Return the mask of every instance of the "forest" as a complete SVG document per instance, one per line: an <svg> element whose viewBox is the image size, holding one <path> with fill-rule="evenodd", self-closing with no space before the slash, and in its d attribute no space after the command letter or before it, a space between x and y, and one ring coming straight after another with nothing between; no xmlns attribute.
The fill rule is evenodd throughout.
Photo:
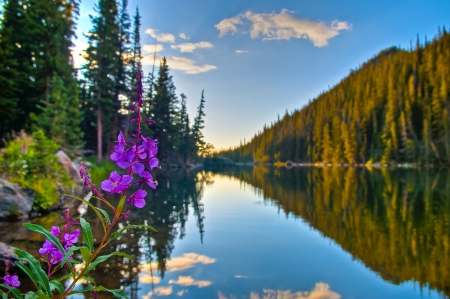
<svg viewBox="0 0 450 299"><path fill-rule="evenodd" d="M144 135L158 139L160 152L158 157L162 163L181 164L194 163L199 157L211 151L212 146L205 143L203 138L205 97L202 90L196 116L191 125L185 102L188 97L182 92L178 97L166 58L161 59L159 67L143 77L144 86L137 86L142 67L141 62L142 58L140 36L141 16L137 7L133 17L128 13L128 0L100 0L94 8L95 14L91 16L92 29L85 34L88 39L88 46L84 52L85 64L78 68L74 64L72 52L79 12L80 0L7 0L1 10L0 40L0 148L4 146L22 130L29 134L41 131L50 139L68 152L96 153L98 162L102 162L102 157L111 153L120 130L127 138L131 131L129 112L137 96L137 88L143 88L144 100L143 117L156 122L144 130Z"/></svg>
<svg viewBox="0 0 450 299"><path fill-rule="evenodd" d="M448 165L450 160L450 35L443 27L431 41L417 39L416 43L407 49L392 47L383 51L354 70L333 87L319 95L303 107L285 115L256 133L250 141L245 141L238 146L217 152L216 155L227 157L236 162L245 162L272 163L290 161L300 163L353 164L368 164L381 163L385 164L412 163L424 165Z"/></svg>

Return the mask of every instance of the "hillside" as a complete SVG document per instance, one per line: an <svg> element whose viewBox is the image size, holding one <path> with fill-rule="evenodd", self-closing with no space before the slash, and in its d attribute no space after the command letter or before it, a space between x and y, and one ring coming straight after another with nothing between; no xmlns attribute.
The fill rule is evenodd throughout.
<svg viewBox="0 0 450 299"><path fill-rule="evenodd" d="M450 35L444 28L432 41L422 43L418 40L415 46L408 50L393 47L382 51L359 68L353 71L338 84L326 92L320 95L303 108L287 114L272 125L265 127L248 142L218 153L237 162L273 162L280 161L337 163L365 163L369 162L398 163L410 162L431 164L448 164L450 159Z"/></svg>

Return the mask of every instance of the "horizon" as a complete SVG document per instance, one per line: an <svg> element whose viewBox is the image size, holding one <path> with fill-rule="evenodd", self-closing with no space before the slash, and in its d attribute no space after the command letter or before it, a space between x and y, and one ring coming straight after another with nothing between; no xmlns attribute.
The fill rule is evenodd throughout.
<svg viewBox="0 0 450 299"><path fill-rule="evenodd" d="M173 0L161 2L133 0L128 2L128 10L132 19L137 5L141 15L141 41L143 52L144 74L151 72L155 43L159 57L166 56L177 94L183 93L187 95L188 110L191 120L195 117L202 89L205 89L205 141L214 145L216 150L238 146L241 141L248 141L259 131L285 114L299 109L337 84L354 70L386 48L396 46L406 50L418 38L430 40L437 35L439 27L450 27L450 2L438 1L429 6L417 1L362 3L351 1L339 4L320 1L313 3L302 1L293 4L286 1L248 1L242 4L239 0L227 1L226 5L217 0L213 1L199 0L192 2L189 6L179 5ZM83 36L92 26L88 17L97 1L82 1L78 23L75 56L84 48L86 40Z"/></svg>

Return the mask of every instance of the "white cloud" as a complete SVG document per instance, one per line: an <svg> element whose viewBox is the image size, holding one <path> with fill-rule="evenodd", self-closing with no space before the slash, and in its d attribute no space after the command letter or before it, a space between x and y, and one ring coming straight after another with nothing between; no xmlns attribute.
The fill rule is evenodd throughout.
<svg viewBox="0 0 450 299"><path fill-rule="evenodd" d="M185 270L191 268L196 264L210 264L215 262L217 260L207 256L194 253L186 253L181 256L173 258L166 262L166 270L170 272ZM156 262L151 264L144 264L141 269L146 272L150 272L150 267L155 270L158 268Z"/></svg>
<svg viewBox="0 0 450 299"><path fill-rule="evenodd" d="M158 41L161 42L175 43L175 36L169 33L158 33L158 30L150 28L149 28L145 30L145 34L146 33L150 35Z"/></svg>
<svg viewBox="0 0 450 299"><path fill-rule="evenodd" d="M243 16L239 15L232 18L225 19L220 22L214 26L220 31L219 37L220 36L221 37L231 31L232 33L233 34L237 32L237 30L238 30L236 25L241 24L242 24L241 17Z"/></svg>
<svg viewBox="0 0 450 299"><path fill-rule="evenodd" d="M237 275L236 274L235 278L249 278L247 276Z"/></svg>
<svg viewBox="0 0 450 299"><path fill-rule="evenodd" d="M169 66L173 69L180 70L184 72L186 74L196 74L210 71L211 70L217 69L217 67L213 65L207 64L200 66L195 64L195 61L187 58L171 56L167 58Z"/></svg>
<svg viewBox="0 0 450 299"><path fill-rule="evenodd" d="M142 53L143 51L144 55L146 54L153 54L156 50L156 52L160 52L164 49L163 45L159 44L155 44L151 45L152 44L142 45Z"/></svg>
<svg viewBox="0 0 450 299"><path fill-rule="evenodd" d="M263 293L265 293L261 296L253 291L250 296L251 299L340 299L341 297L340 295L330 290L330 286L325 283L317 283L312 291L300 292L293 293L289 290L281 291L283 290L264 290Z"/></svg>
<svg viewBox="0 0 450 299"><path fill-rule="evenodd" d="M213 46L210 42L206 42L202 41L203 42L193 43L185 43L177 45L171 45L171 48L180 50L180 52L193 52L195 49L200 48L212 48Z"/></svg>
<svg viewBox="0 0 450 299"><path fill-rule="evenodd" d="M235 50L235 52L240 54L241 53L248 53L248 50Z"/></svg>
<svg viewBox="0 0 450 299"><path fill-rule="evenodd" d="M190 39L183 33L180 33L179 36L181 38L186 40Z"/></svg>
<svg viewBox="0 0 450 299"><path fill-rule="evenodd" d="M148 293L146 293L148 294L141 297L144 299L150 299L154 296L152 295L159 296L167 296L172 294L173 290L172 291L172 286L167 286L169 287L158 287Z"/></svg>
<svg viewBox="0 0 450 299"><path fill-rule="evenodd" d="M178 292L177 295L179 296L183 296L184 293L188 292L188 290L182 290Z"/></svg>
<svg viewBox="0 0 450 299"><path fill-rule="evenodd" d="M311 40L316 47L322 47L328 44L329 39L339 34L340 30L347 30L351 28L351 24L340 21L333 21L329 27L322 21L313 21L305 19L299 19L294 17L284 8L279 14L275 13L268 13L260 14L249 11L243 15L239 15L233 18L223 20L215 26L220 32L219 36L222 36L229 32L233 33L237 32L237 28L236 24L242 24L241 18L245 18L251 22L250 35L253 39L261 37L264 40L289 40L292 38L302 38ZM236 23L237 19L241 23Z"/></svg>
<svg viewBox="0 0 450 299"><path fill-rule="evenodd" d="M177 284L183 286L196 286L200 288L206 287L212 284L212 282L210 281L195 280L190 276L179 276L177 280L169 280L169 284Z"/></svg>
<svg viewBox="0 0 450 299"><path fill-rule="evenodd" d="M149 274L145 274L139 277L139 281L142 283L149 284L159 284L161 280L159 277L153 276Z"/></svg>

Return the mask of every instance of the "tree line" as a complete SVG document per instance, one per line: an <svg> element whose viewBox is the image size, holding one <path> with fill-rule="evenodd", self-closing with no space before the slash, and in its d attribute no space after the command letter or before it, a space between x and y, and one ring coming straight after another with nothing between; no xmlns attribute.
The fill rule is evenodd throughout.
<svg viewBox="0 0 450 299"><path fill-rule="evenodd" d="M94 8L95 14L91 16L92 28L86 34L88 45L83 54L86 63L79 67L75 66L72 51L79 11L80 0L6 0L3 5L1 13L0 36L0 145L4 144L13 132L24 130L28 132L43 130L46 135L67 149L86 149L96 152L98 163L106 155L112 152L119 131L123 132L126 137L133 132L129 111L138 94L138 77L142 68L142 59L140 35L141 16L137 7L132 19L128 11L128 0L100 0ZM144 117L157 122L144 130L145 136L159 139L159 157L162 162L187 163L195 161L199 155L203 155L211 150L212 146L205 143L203 135L205 98L202 92L194 123L190 124L186 106L186 95L177 96L167 60L163 57L155 75L155 69L143 78Z"/></svg>
<svg viewBox="0 0 450 299"><path fill-rule="evenodd" d="M280 119L256 134L250 141L241 143L239 146L220 151L216 155L225 156L239 162L265 162L287 161L313 163L318 162L338 164L375 163L399 163L446 164L450 163L450 35L444 27L431 41L420 41L418 37L416 44L408 49L393 47L383 51L354 70L331 89L321 94L302 108L286 114Z"/></svg>

